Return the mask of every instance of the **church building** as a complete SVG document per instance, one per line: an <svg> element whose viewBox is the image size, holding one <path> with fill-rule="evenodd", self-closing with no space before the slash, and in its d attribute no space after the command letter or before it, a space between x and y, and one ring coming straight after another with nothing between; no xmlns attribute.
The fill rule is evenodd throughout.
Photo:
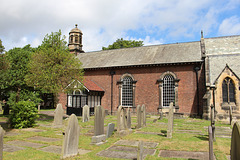
<svg viewBox="0 0 240 160"><path fill-rule="evenodd" d="M84 70L84 79L83 83L74 81L66 87L72 87L73 92L68 94L60 93L60 103L66 106L67 114L75 113L77 115L81 115L83 106L87 104L91 109L92 114L96 105L102 105L110 114L114 114L117 110L117 106L130 107L134 112L137 105L145 104L147 114L159 114L159 112L168 112L169 102L173 102L176 113L192 116L198 116L207 119L210 117L210 106L214 106L218 118L223 119L227 117L230 105L236 118L240 118L239 106L240 94L240 62L240 36L234 36L211 38L203 38L203 33L199 41L182 43L166 44L109 50L98 51L94 52L84 52L82 44L82 32L78 29L77 26L69 32L69 48L71 53L75 54L78 59L82 62L82 66ZM79 85L84 87L82 90L77 89Z"/></svg>

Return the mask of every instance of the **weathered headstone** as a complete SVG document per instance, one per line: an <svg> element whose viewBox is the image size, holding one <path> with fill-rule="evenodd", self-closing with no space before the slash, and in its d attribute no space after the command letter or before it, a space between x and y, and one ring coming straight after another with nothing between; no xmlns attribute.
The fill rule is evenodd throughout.
<svg viewBox="0 0 240 160"><path fill-rule="evenodd" d="M3 158L3 137L5 133L5 132L1 126L0 127L0 160L4 159Z"/></svg>
<svg viewBox="0 0 240 160"><path fill-rule="evenodd" d="M215 139L215 114L214 107L215 106L211 105L211 121L212 133L213 141L217 141Z"/></svg>
<svg viewBox="0 0 240 160"><path fill-rule="evenodd" d="M208 126L209 140L209 160L213 160L214 159L213 146L213 140L212 131L212 127L210 126Z"/></svg>
<svg viewBox="0 0 240 160"><path fill-rule="evenodd" d="M137 160L143 160L143 141L139 141L138 148Z"/></svg>
<svg viewBox="0 0 240 160"><path fill-rule="evenodd" d="M69 118L67 127L64 134L62 150L61 158L64 158L76 155L78 154L78 147L80 131L80 128L78 124L78 120L75 114L72 114Z"/></svg>
<svg viewBox="0 0 240 160"><path fill-rule="evenodd" d="M233 107L229 106L229 115L230 125L232 125L232 108Z"/></svg>
<svg viewBox="0 0 240 160"><path fill-rule="evenodd" d="M86 105L83 107L82 118L82 122L88 122L90 118L90 109L88 105Z"/></svg>
<svg viewBox="0 0 240 160"><path fill-rule="evenodd" d="M62 127L63 121L63 117L64 111L62 107L62 104L58 103L60 104L57 104L57 107L54 112L54 118L53 127Z"/></svg>
<svg viewBox="0 0 240 160"><path fill-rule="evenodd" d="M171 102L169 107L168 120L168 125L167 134L167 138L172 138L173 126L173 117L174 119L173 112L173 102Z"/></svg>
<svg viewBox="0 0 240 160"><path fill-rule="evenodd" d="M240 126L238 122L236 122L233 126L232 132L231 145L230 156L231 154L231 160L239 160L240 158Z"/></svg>
<svg viewBox="0 0 240 160"><path fill-rule="evenodd" d="M139 104L137 107L137 124L136 128L141 128L142 126L142 120L141 107Z"/></svg>
<svg viewBox="0 0 240 160"><path fill-rule="evenodd" d="M114 123L109 123L107 129L107 133L106 137L109 138L113 133L115 125Z"/></svg>
<svg viewBox="0 0 240 160"><path fill-rule="evenodd" d="M141 109L142 115L142 126L146 126L146 108L144 104L143 104Z"/></svg>
<svg viewBox="0 0 240 160"><path fill-rule="evenodd" d="M104 108L101 106L96 106L94 112L95 116L94 121L94 136L92 138L92 144L98 144L96 145L103 143L101 142L106 141L106 135L104 135L104 121L105 113L104 115L105 111Z"/></svg>
<svg viewBox="0 0 240 160"><path fill-rule="evenodd" d="M127 110L127 128L130 129L131 129L131 112L129 107Z"/></svg>
<svg viewBox="0 0 240 160"><path fill-rule="evenodd" d="M40 106L41 106L39 102L38 107L38 113L40 113Z"/></svg>
<svg viewBox="0 0 240 160"><path fill-rule="evenodd" d="M121 106L118 107L117 116L117 131L120 132L122 130L126 130L127 129L126 118L125 112L123 107Z"/></svg>

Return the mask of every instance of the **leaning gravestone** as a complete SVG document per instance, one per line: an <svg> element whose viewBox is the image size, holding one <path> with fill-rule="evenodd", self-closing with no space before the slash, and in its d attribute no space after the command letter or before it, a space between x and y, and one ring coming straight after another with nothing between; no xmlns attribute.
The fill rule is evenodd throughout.
<svg viewBox="0 0 240 160"><path fill-rule="evenodd" d="M142 126L142 115L141 117L142 113L141 115L141 108L139 104L137 107L137 124L136 128L141 128Z"/></svg>
<svg viewBox="0 0 240 160"><path fill-rule="evenodd" d="M231 154L231 160L239 160L240 158L240 126L238 122L236 122L233 126L232 132L231 145L230 156Z"/></svg>
<svg viewBox="0 0 240 160"><path fill-rule="evenodd" d="M0 160L4 159L3 158L3 137L5 133L5 132L1 126L0 127Z"/></svg>
<svg viewBox="0 0 240 160"><path fill-rule="evenodd" d="M88 105L85 105L83 108L82 121L83 122L88 122L90 118L89 115L90 109Z"/></svg>
<svg viewBox="0 0 240 160"><path fill-rule="evenodd" d="M173 117L174 119L173 114L173 102L171 102L169 107L168 122L167 137L168 138L172 138L173 126Z"/></svg>
<svg viewBox="0 0 240 160"><path fill-rule="evenodd" d="M142 116L142 125L145 126L146 126L146 108L144 104L143 103L141 110L142 114L141 118Z"/></svg>
<svg viewBox="0 0 240 160"><path fill-rule="evenodd" d="M58 103L60 104L57 104L57 107L54 112L54 118L53 127L57 128L58 127L62 127L63 121L63 117L64 111L62 107L62 104Z"/></svg>
<svg viewBox="0 0 240 160"><path fill-rule="evenodd" d="M104 121L105 111L102 106L96 106L95 108L94 115L95 113L94 124L94 136L92 138L92 142L90 143L98 145L104 143L102 142L106 141L106 135L104 133Z"/></svg>
<svg viewBox="0 0 240 160"><path fill-rule="evenodd" d="M128 106L127 115L127 128L130 129L131 129L131 112L129 107Z"/></svg>
<svg viewBox="0 0 240 160"><path fill-rule="evenodd" d="M78 147L80 131L80 128L78 124L78 120L75 114L73 114L69 117L68 124L68 125L66 129L64 134L64 138L63 142L61 158L64 158L76 155L78 154Z"/></svg>
<svg viewBox="0 0 240 160"><path fill-rule="evenodd" d="M213 140L212 131L212 127L210 126L208 127L209 139L209 160L213 160L214 159L213 146Z"/></svg>
<svg viewBox="0 0 240 160"><path fill-rule="evenodd" d="M109 123L107 129L107 133L106 138L109 138L113 133L115 125L114 123Z"/></svg>

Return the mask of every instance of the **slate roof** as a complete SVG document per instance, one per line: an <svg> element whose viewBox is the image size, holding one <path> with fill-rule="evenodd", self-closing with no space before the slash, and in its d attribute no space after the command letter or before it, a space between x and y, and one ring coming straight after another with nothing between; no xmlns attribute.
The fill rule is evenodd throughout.
<svg viewBox="0 0 240 160"><path fill-rule="evenodd" d="M205 41L206 54L209 58L209 66L210 74L209 76L211 85L215 83L216 80L226 66L226 64L230 67L233 72L239 77L240 77L240 35L236 36L221 37L213 38L206 38Z"/></svg>
<svg viewBox="0 0 240 160"><path fill-rule="evenodd" d="M117 67L128 66L145 65L166 64L181 63L198 62L202 61L201 57L201 53L200 42L199 41L195 42L181 43L159 45L147 46L131 48L127 48L111 50L98 51L94 52L80 53L77 57L82 63L84 69L99 68Z"/></svg>

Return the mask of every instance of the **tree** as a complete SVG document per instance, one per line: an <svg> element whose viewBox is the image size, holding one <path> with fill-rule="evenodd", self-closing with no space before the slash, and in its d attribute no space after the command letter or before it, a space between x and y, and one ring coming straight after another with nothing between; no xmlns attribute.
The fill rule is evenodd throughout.
<svg viewBox="0 0 240 160"><path fill-rule="evenodd" d="M26 81L28 85L33 86L42 90L48 93L54 93L54 104L56 105L58 101L58 94L70 83L75 79L82 81L83 75L83 70L81 66L81 62L74 56L75 55L70 53L65 40L65 35L63 37L60 29L59 32L51 33L50 35L46 35L41 45L33 55L29 64L29 73L26 77Z"/></svg>
<svg viewBox="0 0 240 160"><path fill-rule="evenodd" d="M108 50L115 49L126 48L135 47L139 47L144 45L143 42L143 41L127 40L123 40L123 38L119 39L117 39L116 42L115 42L111 45L110 45L107 47L102 47L102 50Z"/></svg>
<svg viewBox="0 0 240 160"><path fill-rule="evenodd" d="M31 45L26 45L25 47L21 48L14 48L10 50L4 54L2 54L0 58L1 60L1 66L4 67L0 69L0 86L1 92L7 92L16 93L15 96L15 101L13 102L18 102L20 99L20 93L22 89L31 89L26 85L25 78L25 77L28 73L28 64L34 49L29 46Z"/></svg>
<svg viewBox="0 0 240 160"><path fill-rule="evenodd" d="M2 54L5 48L2 44L1 38L0 40L0 54Z"/></svg>

